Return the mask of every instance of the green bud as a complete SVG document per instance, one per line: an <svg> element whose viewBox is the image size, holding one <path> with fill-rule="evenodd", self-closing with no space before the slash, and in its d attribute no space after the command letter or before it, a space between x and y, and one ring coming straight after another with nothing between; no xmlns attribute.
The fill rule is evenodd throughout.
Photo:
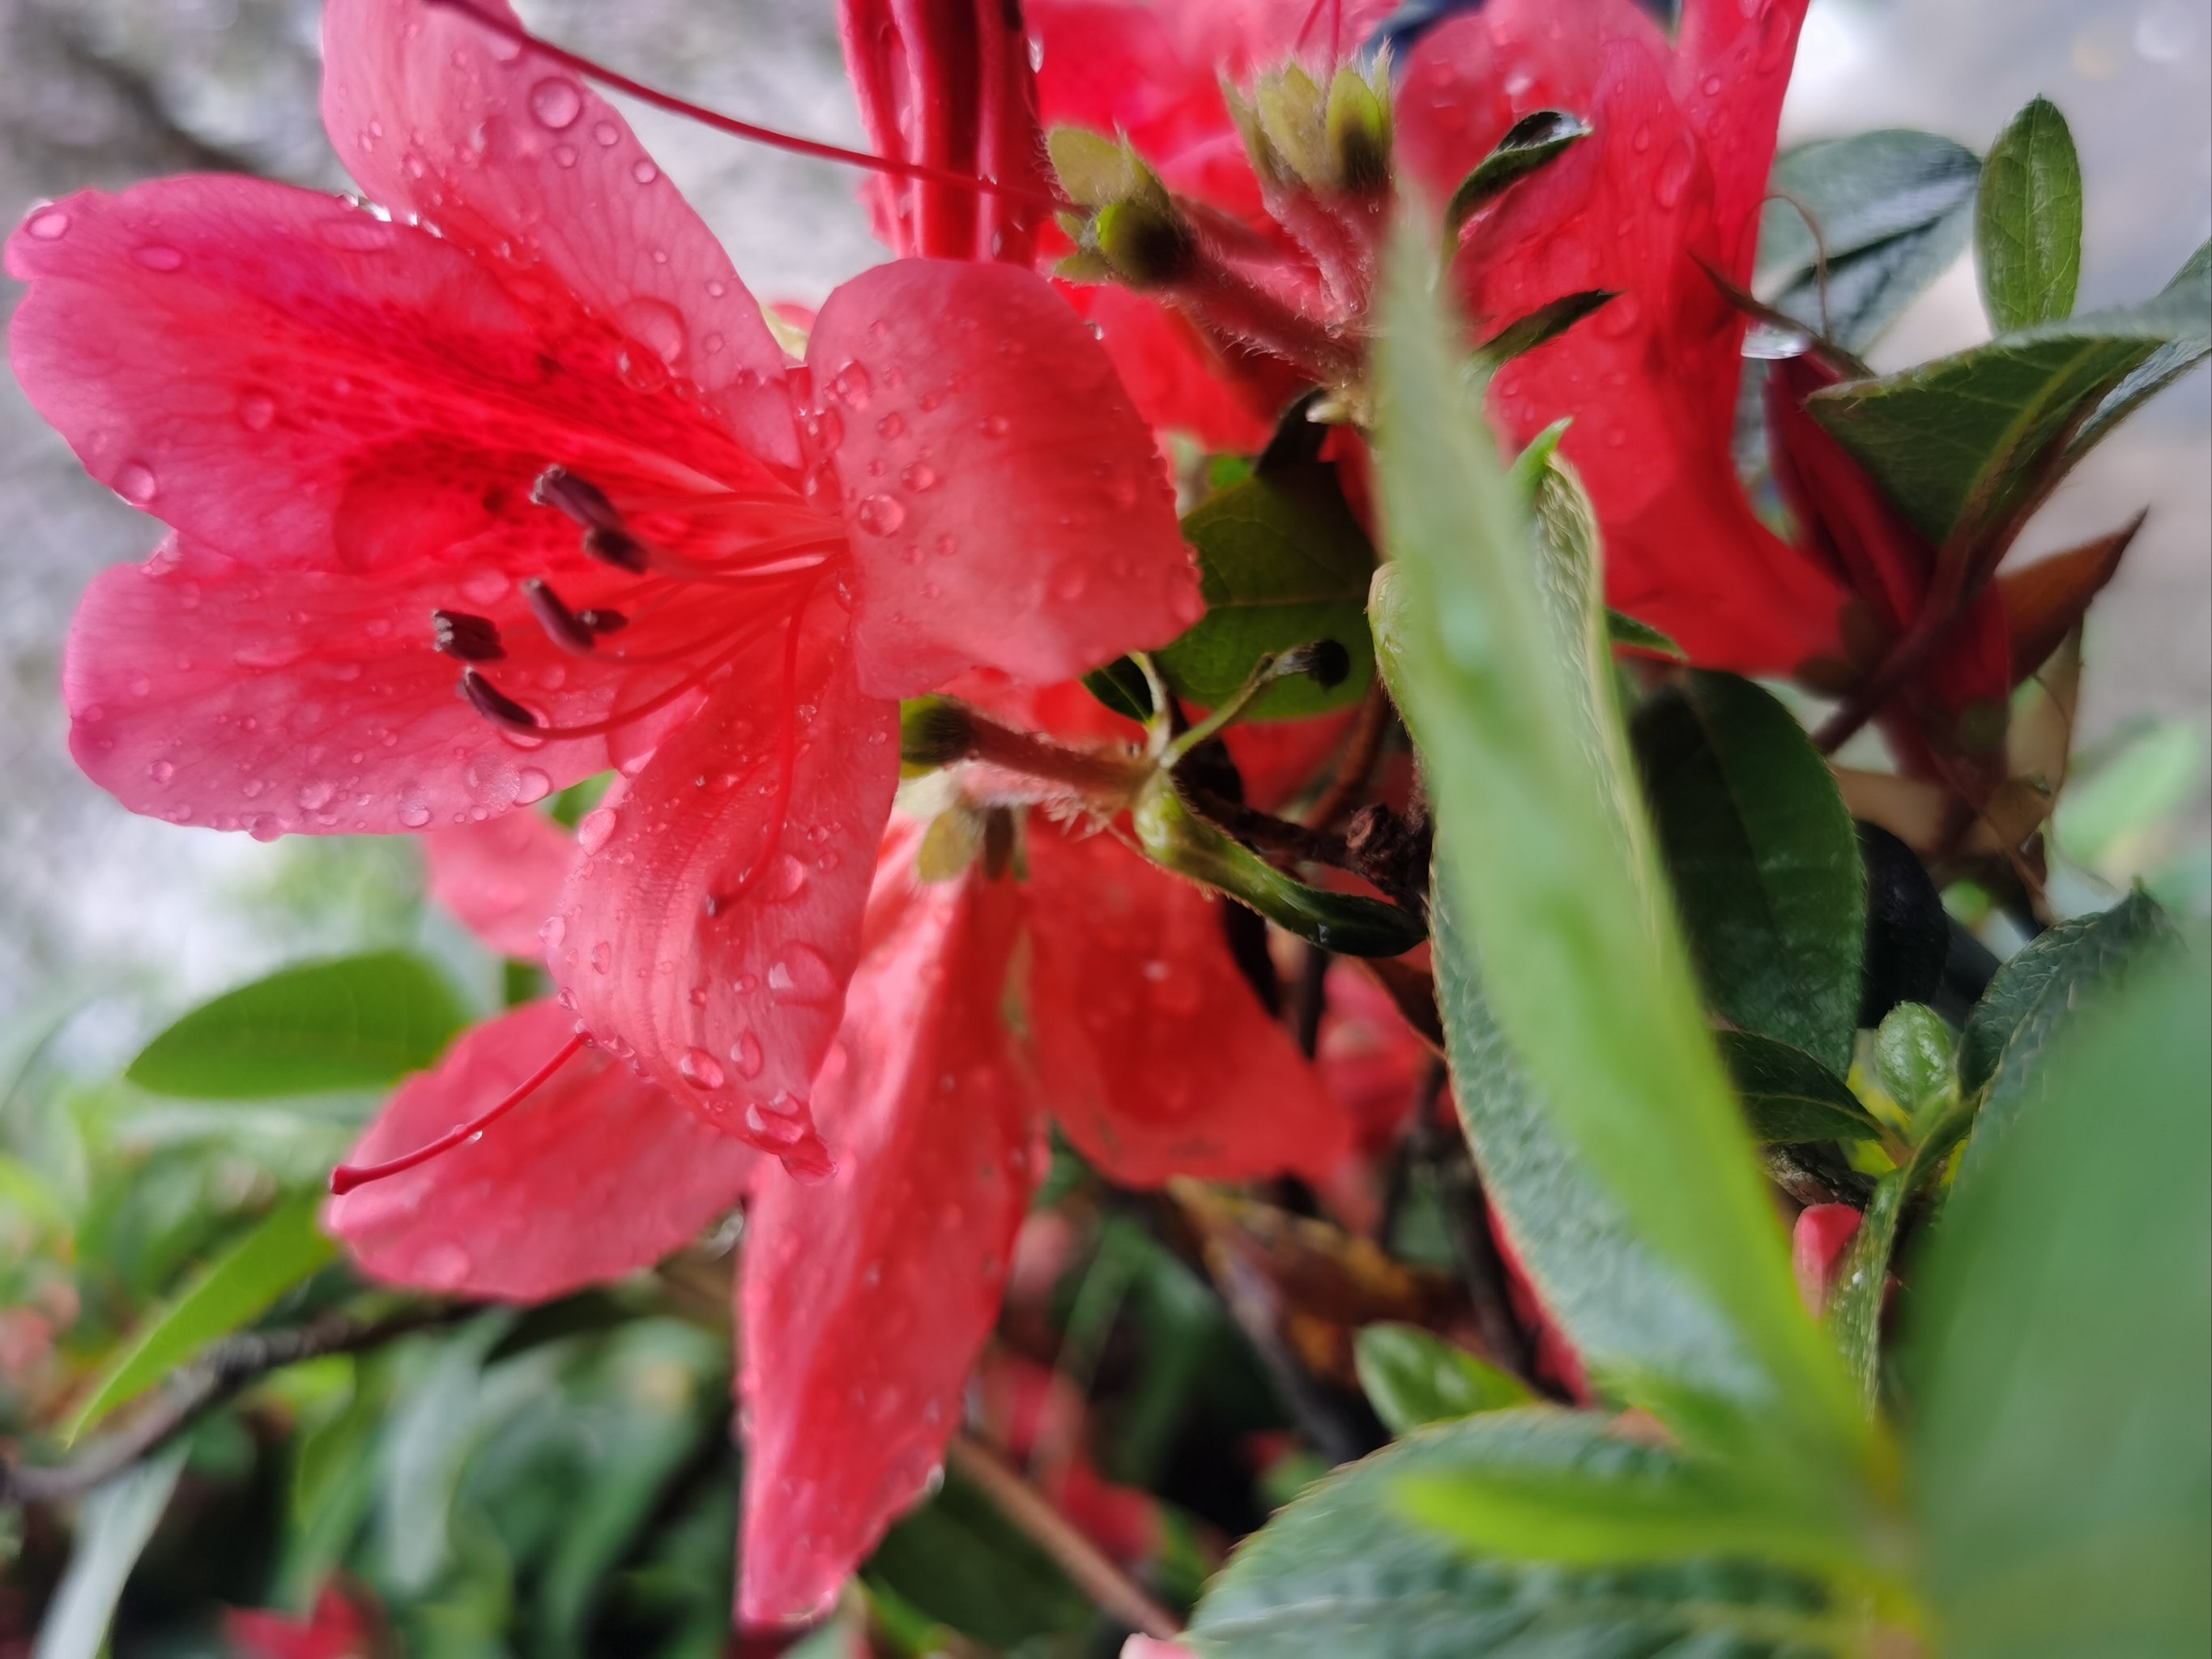
<svg viewBox="0 0 2212 1659"><path fill-rule="evenodd" d="M1339 70L1330 85L1325 114L1326 144L1330 159L1329 181L1339 191L1358 196L1375 195L1388 187L1391 175L1392 120L1387 83L1380 89L1349 66Z"/></svg>
<svg viewBox="0 0 2212 1659"><path fill-rule="evenodd" d="M1085 207L1097 209L1139 194L1150 174L1130 145L1083 128L1066 126L1054 129L1047 137L1047 151L1063 191L1070 199Z"/></svg>
<svg viewBox="0 0 2212 1659"><path fill-rule="evenodd" d="M929 696L902 702L900 709L900 757L902 775L911 777L955 763L970 754L975 738L975 724L970 710L955 699L937 696Z"/></svg>
<svg viewBox="0 0 2212 1659"><path fill-rule="evenodd" d="M1293 64L1262 76L1255 88L1255 102L1261 129L1290 174L1310 184L1327 181L1332 175L1324 97L1320 88L1302 68Z"/></svg>
<svg viewBox="0 0 2212 1659"><path fill-rule="evenodd" d="M1358 957L1391 957L1410 950L1425 937L1425 927L1413 913L1386 902L1310 887L1273 868L1216 825L1194 813L1177 791L1170 775L1162 772L1148 781L1133 809L1132 820L1141 848L1154 862L1235 898L1299 937L1331 951Z"/></svg>
<svg viewBox="0 0 2212 1659"><path fill-rule="evenodd" d="M1090 240L1121 282L1138 289L1171 283L1187 274L1198 251L1194 233L1179 210L1164 195L1158 202L1141 197L1103 207L1092 220Z"/></svg>

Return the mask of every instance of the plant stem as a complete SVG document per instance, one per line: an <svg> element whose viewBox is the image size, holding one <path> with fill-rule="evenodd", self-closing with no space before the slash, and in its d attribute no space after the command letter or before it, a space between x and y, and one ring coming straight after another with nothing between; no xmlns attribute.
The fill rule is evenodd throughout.
<svg viewBox="0 0 2212 1659"><path fill-rule="evenodd" d="M965 1432L955 1436L947 1447L946 1462L981 1490L1027 1536L1038 1545L1101 1609L1132 1629L1157 1640L1171 1641L1181 1633L1181 1624L1127 1573L1079 1530L994 1449Z"/></svg>

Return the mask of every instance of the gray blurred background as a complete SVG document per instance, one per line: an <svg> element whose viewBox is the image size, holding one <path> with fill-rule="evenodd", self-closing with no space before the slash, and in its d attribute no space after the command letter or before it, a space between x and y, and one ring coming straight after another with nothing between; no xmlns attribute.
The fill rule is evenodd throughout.
<svg viewBox="0 0 2212 1659"><path fill-rule="evenodd" d="M131 817L83 780L68 760L58 687L60 647L79 592L99 568L149 550L157 526L82 476L66 449L0 379L0 1040L89 1001L111 1008L110 1041L124 1040L144 1016L313 950L356 948L386 927L414 931L412 851L398 844L257 842ZM1925 126L1981 149L2033 94L2051 94L2070 118L2088 178L2083 309L2153 292L2212 229L2212 0L1815 0L1785 121L1785 141L1894 125ZM12 226L35 199L183 170L245 169L323 189L347 187L316 118L318 0L0 0L0 221ZM2201 823L2206 709L2212 702L2212 392L2201 371L2107 442L2044 514L2022 551L2063 546L2113 527L2143 504L2152 516L2095 623L2083 719L2091 741L2151 715L2195 722L2181 745L2194 819ZM841 76L832 0L523 0L524 15L547 34L679 94L789 131L858 144L858 122ZM630 111L640 134L726 244L758 295L810 302L878 257L848 172L736 143L651 111ZM1970 264L1961 262L1896 329L1875 360L1890 368L1969 343L1984 334Z"/></svg>

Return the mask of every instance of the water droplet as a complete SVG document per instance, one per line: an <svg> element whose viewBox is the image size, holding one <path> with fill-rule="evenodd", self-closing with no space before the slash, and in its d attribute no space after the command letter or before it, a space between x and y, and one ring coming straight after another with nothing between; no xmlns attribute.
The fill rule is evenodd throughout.
<svg viewBox="0 0 2212 1659"><path fill-rule="evenodd" d="M673 306L656 300L640 299L623 307L618 315L623 327L634 339L642 343L662 363L672 366L683 356L688 344L688 331L682 315Z"/></svg>
<svg viewBox="0 0 2212 1659"><path fill-rule="evenodd" d="M133 254L134 260L146 269L162 273L173 272L181 268L185 261L183 253L174 247L165 244L148 244L135 249Z"/></svg>
<svg viewBox="0 0 2212 1659"><path fill-rule="evenodd" d="M939 481L939 475L933 467L924 462L916 462L904 469L901 475L901 482L907 488L916 492L925 492L933 488Z"/></svg>
<svg viewBox="0 0 2212 1659"><path fill-rule="evenodd" d="M838 985L824 958L811 946L794 943L768 969L767 982L769 992L780 1001L805 1005L823 1005L835 996Z"/></svg>
<svg viewBox="0 0 2212 1659"><path fill-rule="evenodd" d="M1087 590L1089 583L1089 572L1081 563L1071 561L1064 564L1051 580L1050 589L1054 599L1061 603L1071 604L1080 599Z"/></svg>
<svg viewBox="0 0 2212 1659"><path fill-rule="evenodd" d="M632 164L630 173L634 180L640 185L649 185L659 177L659 168L651 161L641 158Z"/></svg>
<svg viewBox="0 0 2212 1659"><path fill-rule="evenodd" d="M878 494L863 497L855 509L855 520L860 528L875 535L888 536L896 532L905 521L907 509L893 497Z"/></svg>
<svg viewBox="0 0 2212 1659"><path fill-rule="evenodd" d="M905 431L905 422L902 415L894 410L880 418L877 425L878 435L887 440L895 440Z"/></svg>
<svg viewBox="0 0 2212 1659"><path fill-rule="evenodd" d="M592 136L595 141L604 148L611 148L618 143L620 136L619 129L611 121L600 121L592 127Z"/></svg>
<svg viewBox="0 0 2212 1659"><path fill-rule="evenodd" d="M557 915L548 918L541 926L538 935L549 950L557 949L564 940L567 930L567 922L564 917Z"/></svg>
<svg viewBox="0 0 2212 1659"><path fill-rule="evenodd" d="M33 213L26 222L24 228L27 234L35 239L44 240L58 240L67 233L72 222L69 212L58 208L47 206Z"/></svg>
<svg viewBox="0 0 2212 1659"><path fill-rule="evenodd" d="M1706 76L1701 84L1700 90L1703 95L1709 98L1716 96L1720 93L1724 83L1722 76L1716 75Z"/></svg>
<svg viewBox="0 0 2212 1659"><path fill-rule="evenodd" d="M481 570L466 576L460 584L461 593L470 603L481 606L495 605L506 597L513 586L510 580L504 573L495 570Z"/></svg>
<svg viewBox="0 0 2212 1659"><path fill-rule="evenodd" d="M574 167L579 158L577 150L572 144L562 143L555 146L551 153L557 165L564 168Z"/></svg>
<svg viewBox="0 0 2212 1659"><path fill-rule="evenodd" d="M1661 164L1653 183L1653 198L1661 209L1672 210L1680 203L1693 170L1695 158L1686 140L1678 140Z"/></svg>
<svg viewBox="0 0 2212 1659"><path fill-rule="evenodd" d="M933 544L933 550L939 557L949 557L957 552L958 545L957 538L949 532L938 534Z"/></svg>
<svg viewBox="0 0 2212 1659"><path fill-rule="evenodd" d="M147 769L147 775L156 785L166 785L171 781L174 775L175 769L173 763L163 758L150 763Z"/></svg>
<svg viewBox="0 0 2212 1659"><path fill-rule="evenodd" d="M335 793L334 785L326 781L316 780L301 785L297 791L297 799L302 807L311 811L319 811L329 805Z"/></svg>
<svg viewBox="0 0 2212 1659"><path fill-rule="evenodd" d="M855 410L865 409L872 399L873 390L872 379L866 368L858 362L848 362L830 380L830 391L839 400Z"/></svg>
<svg viewBox="0 0 2212 1659"><path fill-rule="evenodd" d="M593 854L605 845L617 827L617 815L613 808L602 806L586 813L577 824L576 838L579 848L586 854Z"/></svg>
<svg viewBox="0 0 2212 1659"><path fill-rule="evenodd" d="M552 781L549 775L536 768L526 768L520 770L516 776L514 799L517 805L528 805L544 799L551 792Z"/></svg>
<svg viewBox="0 0 2212 1659"><path fill-rule="evenodd" d="M275 422L276 404L272 398L262 393L249 393L240 400L238 411L240 422L251 431L265 431Z"/></svg>
<svg viewBox="0 0 2212 1659"><path fill-rule="evenodd" d="M757 1077L764 1066L764 1054L760 1042L750 1029L743 1032L730 1051L732 1059L740 1076L748 1079Z"/></svg>
<svg viewBox="0 0 2212 1659"><path fill-rule="evenodd" d="M808 879L807 871L800 860L787 852L781 854L764 871L761 878L761 897L765 902L775 903L787 902L799 896L805 888Z"/></svg>
<svg viewBox="0 0 2212 1659"><path fill-rule="evenodd" d="M583 106L582 93L574 82L563 76L550 76L538 82L532 90L529 100L532 113L544 127L556 131L566 130L578 119Z"/></svg>
<svg viewBox="0 0 2212 1659"><path fill-rule="evenodd" d="M420 829L428 824L433 815L428 805L417 799L403 802L397 814L399 823L409 829Z"/></svg>
<svg viewBox="0 0 2212 1659"><path fill-rule="evenodd" d="M702 1089L717 1090L723 1086L726 1079L722 1066L708 1052L695 1047L686 1048L679 1058L678 1070L686 1079Z"/></svg>
<svg viewBox="0 0 2212 1659"><path fill-rule="evenodd" d="M153 500L157 491L157 480L152 470L143 463L134 461L125 464L118 471L114 487L117 494L134 506L144 507Z"/></svg>
<svg viewBox="0 0 2212 1659"><path fill-rule="evenodd" d="M594 972L604 975L609 972L611 965L611 945L607 940L600 940L592 946L590 955L590 963Z"/></svg>

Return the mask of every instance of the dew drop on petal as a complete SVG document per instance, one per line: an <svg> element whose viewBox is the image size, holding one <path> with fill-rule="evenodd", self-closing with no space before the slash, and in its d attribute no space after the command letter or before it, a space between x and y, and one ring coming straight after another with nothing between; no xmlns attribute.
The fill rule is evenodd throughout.
<svg viewBox="0 0 2212 1659"><path fill-rule="evenodd" d="M878 536L887 536L896 532L905 523L906 509L894 497L877 493L862 498L855 510L855 520L861 529Z"/></svg>
<svg viewBox="0 0 2212 1659"><path fill-rule="evenodd" d="M268 429L275 420L276 404L272 398L262 393L249 393L240 400L238 411L240 422L250 430L259 432Z"/></svg>
<svg viewBox="0 0 2212 1659"><path fill-rule="evenodd" d="M994 414L984 417L980 423L980 428L984 435L994 437L1006 436L1011 428L1011 422L1006 416Z"/></svg>
<svg viewBox="0 0 2212 1659"><path fill-rule="evenodd" d="M934 468L925 462L917 462L904 469L901 475L901 482L907 488L916 492L925 492L933 488L939 481L939 476Z"/></svg>
<svg viewBox="0 0 2212 1659"><path fill-rule="evenodd" d="M767 983L770 994L779 1001L804 1005L817 1005L828 1002L836 993L836 982L824 958L811 946L794 943L768 969Z"/></svg>
<svg viewBox="0 0 2212 1659"><path fill-rule="evenodd" d="M600 806L585 814L576 826L576 838L579 848L587 854L595 853L606 843L617 826L617 816L614 808Z"/></svg>
<svg viewBox="0 0 2212 1659"><path fill-rule="evenodd" d="M133 251L133 258L140 265L149 270L163 273L173 272L181 268L185 261L181 252L170 245L155 243L141 246Z"/></svg>
<svg viewBox="0 0 2212 1659"><path fill-rule="evenodd" d="M581 92L575 83L565 77L555 76L539 81L530 93L530 109L539 124L554 131L563 131L574 123L584 107Z"/></svg>
<svg viewBox="0 0 2212 1659"><path fill-rule="evenodd" d="M157 480L151 468L142 463L134 461L125 464L118 473L114 487L117 494L134 506L144 507L154 499L157 491Z"/></svg>
<svg viewBox="0 0 2212 1659"><path fill-rule="evenodd" d="M887 440L895 440L905 431L905 422L902 415L894 411L883 416L877 424L878 435Z"/></svg>
<svg viewBox="0 0 2212 1659"><path fill-rule="evenodd" d="M830 389L833 394L848 407L857 410L866 408L872 397L873 381L867 369L858 362L848 362L830 380Z"/></svg>
<svg viewBox="0 0 2212 1659"><path fill-rule="evenodd" d="M764 1067L764 1054L759 1041L750 1030L745 1030L731 1049L731 1058L740 1077L749 1079L757 1077Z"/></svg>
<svg viewBox="0 0 2212 1659"><path fill-rule="evenodd" d="M175 769L173 763L164 759L153 762L147 767L147 775L156 785L167 785L173 778Z"/></svg>
<svg viewBox="0 0 2212 1659"><path fill-rule="evenodd" d="M708 1052L695 1047L686 1048L679 1058L678 1070L686 1079L702 1089L714 1090L723 1087L726 1079L722 1066Z"/></svg>
<svg viewBox="0 0 2212 1659"><path fill-rule="evenodd" d="M552 781L549 775L536 768L524 768L516 775L514 799L516 804L527 805L544 799L551 791Z"/></svg>
<svg viewBox="0 0 2212 1659"><path fill-rule="evenodd" d="M549 950L559 948L566 937L567 923L565 917L557 915L548 918L541 926L538 935Z"/></svg>
<svg viewBox="0 0 2212 1659"><path fill-rule="evenodd" d="M433 815L429 806L419 800L403 802L396 816L402 825L410 829L421 829L429 823Z"/></svg>
<svg viewBox="0 0 2212 1659"><path fill-rule="evenodd" d="M24 229L28 235L40 240L57 240L65 235L72 222L70 213L59 208L47 207L34 212L25 223Z"/></svg>
<svg viewBox="0 0 2212 1659"><path fill-rule="evenodd" d="M632 178L639 185L649 185L659 177L659 168L651 161L641 158L633 163L630 171Z"/></svg>

